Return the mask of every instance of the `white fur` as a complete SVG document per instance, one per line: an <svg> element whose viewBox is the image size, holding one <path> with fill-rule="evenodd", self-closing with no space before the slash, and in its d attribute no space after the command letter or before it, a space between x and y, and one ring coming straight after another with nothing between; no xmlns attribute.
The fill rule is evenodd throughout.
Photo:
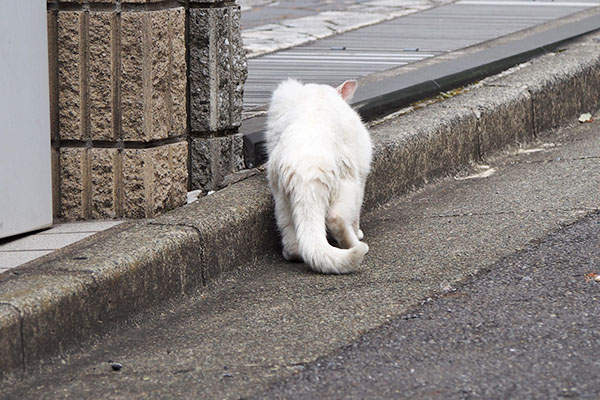
<svg viewBox="0 0 600 400"><path fill-rule="evenodd" d="M356 270L368 251L368 246L360 241L363 235L359 228L359 220L366 179L370 169L372 150L370 137L359 116L347 103L356 89L356 81L347 81L336 89L326 85L304 84L291 79L281 83L274 92L269 110L266 135L269 160L267 165L269 184L275 200L275 215L282 238L283 256L288 260L304 260L313 270L324 273L348 273ZM327 240L327 229L332 235L342 248L332 247Z"/></svg>

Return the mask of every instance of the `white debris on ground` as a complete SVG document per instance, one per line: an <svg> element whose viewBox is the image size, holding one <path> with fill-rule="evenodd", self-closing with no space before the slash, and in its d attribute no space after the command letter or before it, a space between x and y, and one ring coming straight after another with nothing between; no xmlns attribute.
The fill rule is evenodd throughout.
<svg viewBox="0 0 600 400"><path fill-rule="evenodd" d="M471 174L467 176L458 176L453 179L457 180L461 180L478 179L486 178L492 175L496 172L496 169L491 167L487 165L478 165L474 167L481 172L477 172L473 174Z"/></svg>
<svg viewBox="0 0 600 400"><path fill-rule="evenodd" d="M590 113L582 113L578 120L582 123L591 122L593 121L592 116Z"/></svg>
<svg viewBox="0 0 600 400"><path fill-rule="evenodd" d="M202 193L202 190L194 190L187 193L187 204L190 204L198 200L200 197Z"/></svg>
<svg viewBox="0 0 600 400"><path fill-rule="evenodd" d="M548 149L556 147L556 143L543 143L538 147L526 149L518 149L516 153L517 154L530 154L534 153L547 151Z"/></svg>

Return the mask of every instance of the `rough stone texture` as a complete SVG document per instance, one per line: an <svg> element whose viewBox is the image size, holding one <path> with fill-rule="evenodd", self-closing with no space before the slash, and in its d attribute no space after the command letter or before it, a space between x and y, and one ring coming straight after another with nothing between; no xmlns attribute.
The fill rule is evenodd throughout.
<svg viewBox="0 0 600 400"><path fill-rule="evenodd" d="M84 12L59 11L58 16L57 40L58 44L58 88L59 92L58 99L58 111L59 131L61 139L85 139L83 124L84 107L82 95L83 84L83 51L82 34L84 23Z"/></svg>
<svg viewBox="0 0 600 400"><path fill-rule="evenodd" d="M238 6L228 7L200 9L192 8L189 12L189 39L190 63L189 67L190 85L190 114L191 128L193 132L204 134L221 130L237 127L241 121L241 104L243 92L243 87L247 74L247 67L244 50L241 45L240 20L240 10Z"/></svg>
<svg viewBox="0 0 600 400"><path fill-rule="evenodd" d="M85 187L86 171L88 166L87 153L87 149L77 148L62 148L60 151L60 181L61 203L61 215L68 219L81 219L86 217L84 202L85 204Z"/></svg>
<svg viewBox="0 0 600 400"><path fill-rule="evenodd" d="M115 59L113 45L113 39L116 23L116 13L98 12L91 12L89 16L89 103L90 135L93 140L108 140L116 138L113 128L114 103L115 97L114 90L116 86L113 81L117 78L113 75Z"/></svg>
<svg viewBox="0 0 600 400"><path fill-rule="evenodd" d="M21 334L21 328L20 330L21 320L20 315L16 309L10 305L0 302L0 379L4 378L8 372L18 370L23 370L24 367L23 362Z"/></svg>
<svg viewBox="0 0 600 400"><path fill-rule="evenodd" d="M188 66L186 60L186 11L183 5L155 0L132 0L119 3L140 5L121 9L115 0L49 1L48 23L51 90L52 136L61 153L54 156L53 166L57 171L54 181L54 214L67 219L127 217L148 217L185 203L188 183L188 146L182 141L168 145L157 141L171 138L177 140L187 135ZM196 69L204 68L205 75L193 75L197 85L206 85L203 95L207 95L206 108L193 108L209 121L201 133L209 136L229 134L240 124L243 85L247 72L239 25L240 11L238 6L217 7L207 6L207 2L192 2L190 15L198 16L191 41L204 58L197 60ZM241 136L220 140L228 143L211 146L211 158L203 168L218 175L209 179L216 188L224 176L243 168ZM147 8L144 3L164 3ZM106 7L91 7L95 3L104 3Z"/></svg>
<svg viewBox="0 0 600 400"><path fill-rule="evenodd" d="M150 159L151 166L147 165L151 170L147 172L149 180L145 183L150 190L146 192L147 196L146 201L147 201L146 216L154 216L168 208L170 198L171 188L170 180L166 178L170 175L170 153L168 146L148 150L148 155Z"/></svg>
<svg viewBox="0 0 600 400"><path fill-rule="evenodd" d="M143 53L143 35L144 15L136 13L123 13L121 17L121 47L120 51L121 61L121 92L122 134L124 139L141 139L144 135L144 92L143 77L145 68Z"/></svg>
<svg viewBox="0 0 600 400"><path fill-rule="evenodd" d="M210 14L209 10L199 9L190 9L189 14L189 49L190 55L189 60L190 122L190 127L192 131L207 131L216 124L211 121L211 87L214 86L214 79L211 69L211 47L215 39L211 37L210 20Z"/></svg>
<svg viewBox="0 0 600 400"><path fill-rule="evenodd" d="M185 133L187 129L187 74L185 32L185 12L182 8L169 12L170 36L170 57L171 61L170 80L170 95L172 100L171 109L171 114L172 122L170 135L180 135Z"/></svg>
<svg viewBox="0 0 600 400"><path fill-rule="evenodd" d="M169 151L169 162L171 187L168 208L174 208L185 204L187 200L188 182L188 142L179 142L168 147Z"/></svg>
<svg viewBox="0 0 600 400"><path fill-rule="evenodd" d="M119 203L118 194L118 182L117 177L118 171L117 164L119 156L119 150L115 149L90 149L91 156L90 159L90 166L91 172L90 176L91 184L91 214L92 218L114 218L118 215L117 210L117 204Z"/></svg>
<svg viewBox="0 0 600 400"><path fill-rule="evenodd" d="M216 190L227 175L238 171L244 168L243 153L243 138L242 134L234 134L234 135L212 138L203 138L191 137L191 185L192 189Z"/></svg>
<svg viewBox="0 0 600 400"><path fill-rule="evenodd" d="M124 149L123 154L123 184L124 212L126 217L133 218L151 217L161 212L184 204L186 200L187 184L187 141L149 149Z"/></svg>
<svg viewBox="0 0 600 400"><path fill-rule="evenodd" d="M185 13L182 7L177 9L146 12L124 12L121 21L121 34L122 94L121 99L123 140L147 141L185 133L186 84L185 67Z"/></svg>
<svg viewBox="0 0 600 400"><path fill-rule="evenodd" d="M231 11L231 33L230 37L231 43L231 56L232 76L231 85L229 89L231 94L230 115L230 122L233 127L240 127L242 120L243 104L244 84L247 77L248 71L246 55L244 46L242 42L241 29L241 10L234 7Z"/></svg>
<svg viewBox="0 0 600 400"><path fill-rule="evenodd" d="M152 133L147 135L153 138L163 138L168 137L171 123L171 95L169 81L170 53L169 49L170 45L169 37L170 23L169 19L170 11L160 11L150 14L149 26L145 28L150 30L150 46L146 61L150 63L151 67L151 75L144 78L151 92L150 98L146 98L144 102L149 102L149 113L145 115L150 117L151 121L148 127Z"/></svg>
<svg viewBox="0 0 600 400"><path fill-rule="evenodd" d="M214 60L216 63L216 84L217 88L216 93L217 97L216 102L217 124L216 129L218 130L231 128L231 103L230 99L232 84L232 72L233 68L231 54L231 44L230 40L231 34L231 8L223 8L219 9L214 9L211 17L214 19L214 28L217 33L214 44L216 51L216 56Z"/></svg>
<svg viewBox="0 0 600 400"><path fill-rule="evenodd" d="M145 170L147 169L147 150L135 149L125 149L123 152L123 189L124 207L125 213L128 218L143 218L146 214L146 181L149 180L146 176Z"/></svg>

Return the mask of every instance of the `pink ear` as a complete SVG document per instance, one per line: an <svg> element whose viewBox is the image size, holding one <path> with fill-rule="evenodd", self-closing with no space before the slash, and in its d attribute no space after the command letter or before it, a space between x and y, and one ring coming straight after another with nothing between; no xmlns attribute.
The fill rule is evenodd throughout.
<svg viewBox="0 0 600 400"><path fill-rule="evenodd" d="M352 98L355 92L358 85L357 81L355 80L348 80L346 81L336 88L337 91L341 96L344 101L349 102Z"/></svg>

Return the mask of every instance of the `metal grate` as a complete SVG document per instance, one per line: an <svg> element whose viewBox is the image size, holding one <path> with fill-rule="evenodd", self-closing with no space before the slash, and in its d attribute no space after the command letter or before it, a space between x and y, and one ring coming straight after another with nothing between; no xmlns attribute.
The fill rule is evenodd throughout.
<svg viewBox="0 0 600 400"><path fill-rule="evenodd" d="M279 82L289 77L309 82L323 83L335 85L346 79L358 78L480 43L515 32L592 7L600 5L600 0L596 2L566 1L555 2L541 1L464 0L453 4L443 6L321 40L305 45L248 60L249 73L245 88L244 109L248 110L266 105L272 92Z"/></svg>

